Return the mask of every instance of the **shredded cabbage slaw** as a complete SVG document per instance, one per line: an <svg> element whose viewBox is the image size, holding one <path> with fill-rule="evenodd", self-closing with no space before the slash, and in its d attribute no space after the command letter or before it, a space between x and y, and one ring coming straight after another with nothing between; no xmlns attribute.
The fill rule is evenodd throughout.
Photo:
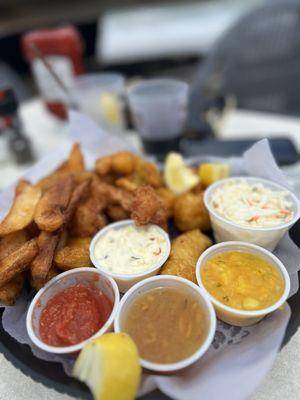
<svg viewBox="0 0 300 400"><path fill-rule="evenodd" d="M288 199L289 193L285 191L274 191L260 183L249 184L245 179L240 179L225 183L216 189L211 198L211 205L216 212L224 218L235 223L246 226L259 227L270 227L287 223L293 218L292 202Z"/></svg>

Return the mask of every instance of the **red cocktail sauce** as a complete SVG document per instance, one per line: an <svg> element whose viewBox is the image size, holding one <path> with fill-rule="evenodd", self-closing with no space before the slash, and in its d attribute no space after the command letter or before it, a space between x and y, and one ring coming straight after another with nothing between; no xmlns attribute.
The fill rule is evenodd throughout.
<svg viewBox="0 0 300 400"><path fill-rule="evenodd" d="M84 286L79 284L68 288L57 294L49 300L41 314L39 329L42 341L49 345L63 347L77 344L92 336L101 328L110 316L113 306L112 302L97 288L93 286Z"/></svg>

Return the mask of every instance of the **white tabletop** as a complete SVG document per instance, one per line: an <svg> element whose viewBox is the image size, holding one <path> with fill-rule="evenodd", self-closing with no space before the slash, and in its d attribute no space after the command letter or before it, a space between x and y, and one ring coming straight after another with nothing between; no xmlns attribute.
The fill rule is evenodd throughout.
<svg viewBox="0 0 300 400"><path fill-rule="evenodd" d="M296 400L300 398L300 381L299 377L300 353L300 329L278 355L271 371L263 380L256 393L252 395L251 400L281 400L285 398L291 400ZM294 140L299 150L300 148L300 119L276 116L269 114L240 111L235 111L227 115L224 121L220 137L241 137L252 134L252 136L277 135L285 133ZM21 111L27 133L34 141L34 148L39 158L48 153L67 140L67 128L65 123L57 120L49 115L38 100L33 100L23 105ZM13 400L25 399L36 400L72 400L70 396L61 394L34 381L29 377L24 375L0 354L0 399ZM1 188L23 175L24 168L17 167L8 162L1 170ZM133 143L138 144L137 138L128 136Z"/></svg>

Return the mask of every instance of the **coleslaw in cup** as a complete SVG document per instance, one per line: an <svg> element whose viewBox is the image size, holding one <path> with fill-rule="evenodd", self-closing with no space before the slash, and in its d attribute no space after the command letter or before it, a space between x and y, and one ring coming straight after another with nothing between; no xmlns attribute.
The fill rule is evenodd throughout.
<svg viewBox="0 0 300 400"><path fill-rule="evenodd" d="M300 213L300 202L294 193L282 186L272 181L260 178L252 177L232 177L218 181L206 189L204 196L204 202L210 216L212 227L216 242L234 241L236 240L255 244L263 247L272 252L280 240L293 224L299 219ZM253 226L240 223L226 218L222 215L214 208L212 203L215 192L226 185L241 181L241 180L246 182L250 185L254 185L258 184L262 185L266 188L276 192L286 192L288 200L291 204L292 218L287 222L281 223L271 226Z"/></svg>

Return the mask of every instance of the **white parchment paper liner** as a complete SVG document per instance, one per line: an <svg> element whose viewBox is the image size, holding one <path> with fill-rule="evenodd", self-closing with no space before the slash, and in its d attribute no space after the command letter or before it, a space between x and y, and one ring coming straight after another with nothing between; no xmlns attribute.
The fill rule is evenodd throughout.
<svg viewBox="0 0 300 400"><path fill-rule="evenodd" d="M144 394L154 389L158 388L171 397L177 400L197 400L201 399L218 400L239 400L246 399L254 390L270 368L280 347L290 315L290 308L286 305L281 309L270 315L255 326L242 328L230 326L222 322L218 322L217 332L213 343L206 355L191 367L182 372L169 376L144 374L139 394ZM40 161L25 174L25 178L35 182L50 172L61 162L66 158L71 145L71 141L79 141L84 146L87 165L92 168L95 158L121 149L134 150L124 139L106 134L87 117L77 112L72 112L70 116L70 146L64 146L48 157ZM270 179L288 187L286 178L282 171L277 167L272 155L267 141L263 140L257 143L240 158L229 159L233 175L251 175ZM63 356L54 356L37 349L31 343L26 331L25 320L29 303L33 294L24 293L14 307L6 307L2 318L3 328L20 343L29 344L34 355L41 359L62 363L66 373L70 375L74 359ZM292 286L290 296L298 290L298 280L297 273L299 269L300 251L287 234L281 241L275 252L287 268L291 278ZM4 216L9 208L14 190L14 184L6 190L0 194L0 219ZM188 160L190 163L203 161L216 160L216 158L206 157Z"/></svg>

